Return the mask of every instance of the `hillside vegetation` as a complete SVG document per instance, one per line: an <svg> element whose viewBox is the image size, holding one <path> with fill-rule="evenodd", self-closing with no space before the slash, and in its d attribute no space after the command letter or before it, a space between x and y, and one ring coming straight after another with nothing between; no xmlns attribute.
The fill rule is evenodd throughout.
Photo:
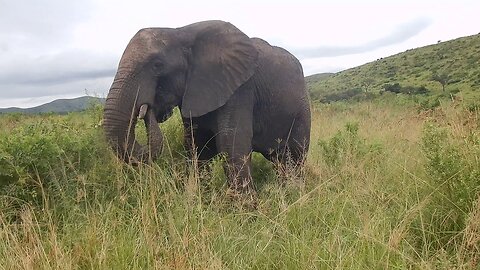
<svg viewBox="0 0 480 270"><path fill-rule="evenodd" d="M379 59L373 62L328 76L314 76L306 80L310 82L308 87L313 99L325 102L348 99L356 96L357 99L377 97L379 93L387 91L406 94L424 94L432 98L442 97L451 98L455 97L473 102L480 100L480 35L465 37L425 47L407 51L393 56ZM441 82L445 85L444 89Z"/></svg>

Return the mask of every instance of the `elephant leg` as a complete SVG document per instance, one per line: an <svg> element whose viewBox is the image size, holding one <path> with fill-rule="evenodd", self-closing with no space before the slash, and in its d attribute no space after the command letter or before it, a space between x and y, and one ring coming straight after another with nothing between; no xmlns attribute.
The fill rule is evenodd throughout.
<svg viewBox="0 0 480 270"><path fill-rule="evenodd" d="M217 147L223 152L227 154L227 159L225 167L225 171L228 178L230 188L235 192L244 193L248 193L253 192L254 188L251 173L251 148L246 141L244 142L231 142L233 134L220 134L217 140Z"/></svg>
<svg viewBox="0 0 480 270"><path fill-rule="evenodd" d="M216 138L216 143L218 151L227 154L227 162L225 168L230 187L233 191L241 193L253 193L254 189L251 172L251 159L253 131L253 102L248 102L245 96L241 97L237 99L233 99L218 111L217 115L218 131Z"/></svg>
<svg viewBox="0 0 480 270"><path fill-rule="evenodd" d="M297 117L292 122L287 137L278 141L276 147L267 151L262 151L263 156L275 164L278 172L283 180L285 180L289 177L302 175L304 165L309 145L310 134L308 132L310 129L310 117Z"/></svg>
<svg viewBox="0 0 480 270"><path fill-rule="evenodd" d="M287 143L288 150L288 154L291 159L294 166L299 167L303 166L306 158L306 153L308 152L310 137L309 130L310 132L310 118L306 114L296 118L291 130ZM309 116L309 110L308 113Z"/></svg>
<svg viewBox="0 0 480 270"><path fill-rule="evenodd" d="M217 154L218 154L215 137L213 132L209 130L200 128L196 124L192 124L186 121L184 123L184 142L187 148L188 153L191 158L196 158L200 161L206 161L211 159Z"/></svg>

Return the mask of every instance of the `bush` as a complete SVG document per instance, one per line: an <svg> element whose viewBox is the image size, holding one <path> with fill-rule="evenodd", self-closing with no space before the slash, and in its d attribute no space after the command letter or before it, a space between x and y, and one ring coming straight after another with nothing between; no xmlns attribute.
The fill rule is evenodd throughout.
<svg viewBox="0 0 480 270"><path fill-rule="evenodd" d="M399 93L411 95L423 95L428 93L430 91L424 86L417 87L413 86L402 86L398 83L393 83L395 84L385 84L384 87L384 91L399 94Z"/></svg>
<svg viewBox="0 0 480 270"><path fill-rule="evenodd" d="M420 104L419 110L427 111L432 110L440 106L441 105L440 100L438 97L433 97L435 98L426 98L421 101L420 100L419 106Z"/></svg>
<svg viewBox="0 0 480 270"><path fill-rule="evenodd" d="M10 134L0 137L0 181L3 187L3 192L21 192L18 196L27 201L32 200L41 189L47 188L58 179L68 179L73 175L80 174L86 171L101 159L102 146L99 142L98 129L85 124L75 125L55 116L42 116L40 121L16 127Z"/></svg>
<svg viewBox="0 0 480 270"><path fill-rule="evenodd" d="M18 175L13 165L12 157L2 149L0 149L0 188L1 188L6 185L10 184L16 180L14 179L18 179Z"/></svg>
<svg viewBox="0 0 480 270"><path fill-rule="evenodd" d="M428 196L432 195L431 208L429 213L431 222L430 227L428 230L434 238L434 244L438 244L442 248L454 245L463 240L457 236L465 229L466 220L480 191L480 186L478 181L480 178L480 138L477 134L473 133L467 138L455 144L451 137L452 135L444 128L432 124L428 124L424 127L422 142L422 148L427 159L426 167L426 171L431 181L431 189L427 190Z"/></svg>
<svg viewBox="0 0 480 270"><path fill-rule="evenodd" d="M397 93L401 93L401 87L399 83L394 83L396 84L385 84L384 86L384 90L387 92Z"/></svg>
<svg viewBox="0 0 480 270"><path fill-rule="evenodd" d="M335 93L329 94L324 96L319 100L323 103L327 103L339 101L346 100L350 99L363 93L362 89L358 88L354 88L354 89L347 90Z"/></svg>
<svg viewBox="0 0 480 270"><path fill-rule="evenodd" d="M321 140L318 142L321 147L323 158L328 166L332 168L337 168L355 159L363 158L368 154L377 154L381 152L381 146L377 144L369 144L365 142L365 140L359 137L358 132L359 127L357 123L347 123L344 128L344 130L339 130L330 140Z"/></svg>
<svg viewBox="0 0 480 270"><path fill-rule="evenodd" d="M475 112L480 112L480 102L472 101L474 102L470 102L466 105L466 109L470 112L474 113Z"/></svg>

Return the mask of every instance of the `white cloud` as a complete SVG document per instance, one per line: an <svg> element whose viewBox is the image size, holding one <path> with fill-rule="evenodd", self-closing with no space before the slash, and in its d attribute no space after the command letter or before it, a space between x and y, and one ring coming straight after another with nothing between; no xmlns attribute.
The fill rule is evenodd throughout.
<svg viewBox="0 0 480 270"><path fill-rule="evenodd" d="M90 1L74 1L52 0L24 1L16 1L0 0L0 40L0 44L4 51L23 51L39 53L61 50L61 46L65 46L70 40L73 29L78 22L89 19Z"/></svg>
<svg viewBox="0 0 480 270"><path fill-rule="evenodd" d="M306 48L300 48L292 49L292 52L301 59L306 59L326 57L332 57L364 53L376 50L385 47L402 43L417 35L429 26L430 23L428 19L421 18L409 23L397 26L397 28L392 30L391 33L383 37L369 41L363 44L353 45L345 44L347 45L326 46Z"/></svg>

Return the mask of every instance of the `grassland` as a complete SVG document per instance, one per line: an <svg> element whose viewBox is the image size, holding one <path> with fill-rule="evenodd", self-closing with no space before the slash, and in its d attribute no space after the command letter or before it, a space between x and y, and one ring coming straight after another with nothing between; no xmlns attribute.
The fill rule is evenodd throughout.
<svg viewBox="0 0 480 270"><path fill-rule="evenodd" d="M253 155L255 185L258 195L256 209L245 207L241 199L231 198L228 194L221 156L199 170L195 160L188 159L182 145L182 128L178 113L162 125L167 144L161 157L155 164L131 167L118 161L105 143L101 127L102 105L96 105L82 113L35 115L10 114L0 115L0 269L479 269L480 260L480 36L476 35L409 51L335 74L323 74L306 78L313 102L311 146L304 170L299 175L293 170L279 178L273 166L259 155ZM449 77L444 87L432 79L435 75ZM386 86L400 85L400 93L385 92ZM408 91L423 88L427 89L427 93L413 94ZM344 99L348 101L332 102L327 98ZM145 134L139 132L140 140L145 140Z"/></svg>
<svg viewBox="0 0 480 270"><path fill-rule="evenodd" d="M226 194L226 181L220 158L211 162L208 169L198 169L194 161L187 160L181 142L182 129L177 115L162 125L168 144L159 161L151 166L129 167L117 161L104 142L100 125L101 106L93 107L85 113L40 116L4 115L0 120L0 269L475 269L479 267L480 241L480 200L479 196L480 162L480 113L457 103L446 102L429 111L419 110L416 103L393 97L387 100L382 99L353 103L338 103L314 105L311 147L303 175L290 174L286 179L279 180L271 164L258 155L254 156L254 174L258 196L258 209L247 209Z"/></svg>

